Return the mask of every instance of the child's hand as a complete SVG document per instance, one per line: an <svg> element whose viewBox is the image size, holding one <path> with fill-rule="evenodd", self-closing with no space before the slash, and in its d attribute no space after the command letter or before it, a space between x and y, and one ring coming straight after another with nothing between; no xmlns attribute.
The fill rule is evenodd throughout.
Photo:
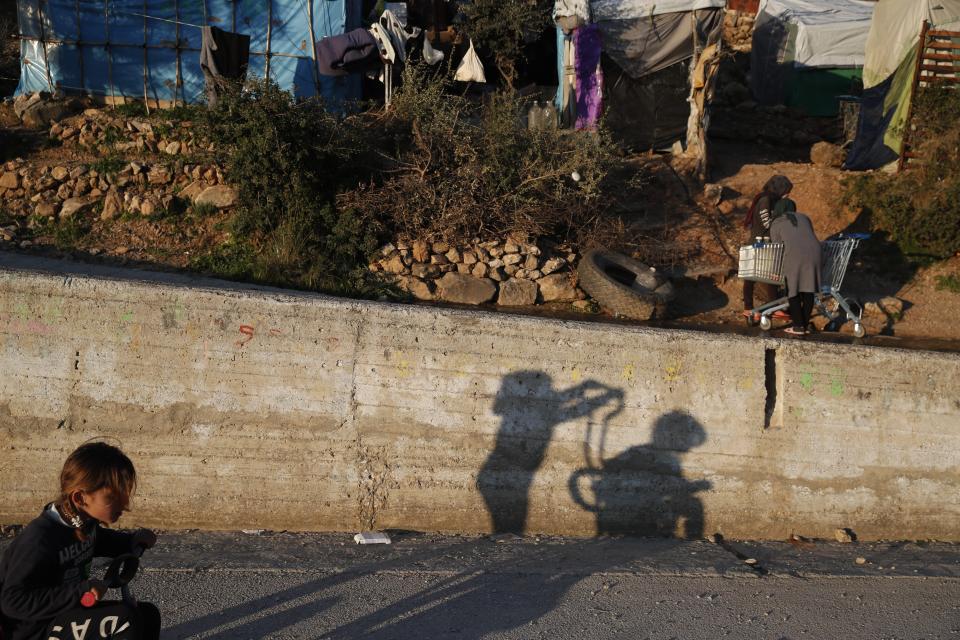
<svg viewBox="0 0 960 640"><path fill-rule="evenodd" d="M156 544L157 538L155 533L148 529L138 529L133 535L133 547L140 546L146 549L152 548Z"/></svg>

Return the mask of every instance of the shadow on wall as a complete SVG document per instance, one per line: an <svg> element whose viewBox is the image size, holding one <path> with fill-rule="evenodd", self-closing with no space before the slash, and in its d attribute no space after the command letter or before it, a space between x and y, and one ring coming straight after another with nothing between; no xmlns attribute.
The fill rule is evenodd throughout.
<svg viewBox="0 0 960 640"><path fill-rule="evenodd" d="M585 466L571 474L568 484L573 500L584 509L595 514L598 535L616 534L650 536L680 536L691 539L703 537L703 504L695 494L710 488L709 481L692 482L683 477L680 455L705 442L706 432L696 419L684 412L671 412L660 417L655 423L651 442L633 447L611 458L603 458L604 447L611 422L624 409L624 392L591 380L564 390L554 389L549 375L541 371L519 371L505 377L498 392L493 409L502 419L494 448L478 474L477 485L485 501L494 533L525 532L529 505L529 492L535 474L541 465L555 428L561 423L587 417L583 448Z"/></svg>

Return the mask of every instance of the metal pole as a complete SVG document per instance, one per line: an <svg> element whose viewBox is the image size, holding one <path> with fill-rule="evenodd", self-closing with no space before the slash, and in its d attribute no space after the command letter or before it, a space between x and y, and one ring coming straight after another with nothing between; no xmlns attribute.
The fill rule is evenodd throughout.
<svg viewBox="0 0 960 640"><path fill-rule="evenodd" d="M272 25L272 0L266 0L267 6L267 18L268 22L267 25L266 44L265 67L265 78L269 83L270 77L270 73L271 57L270 53L271 49Z"/></svg>
<svg viewBox="0 0 960 640"><path fill-rule="evenodd" d="M174 5L176 21L175 30L176 62L176 74L173 98L173 104L177 107L177 96L182 84L181 49L181 30L179 7L179 0L174 0Z"/></svg>
<svg viewBox="0 0 960 640"><path fill-rule="evenodd" d="M144 15L143 24L143 79L144 107L148 116L150 112L148 90L148 56L147 43L148 31L146 13L147 15L147 0L143 0L143 11Z"/></svg>
<svg viewBox="0 0 960 640"><path fill-rule="evenodd" d="M312 64L312 72L315 88L315 95L320 96L320 85L316 57L316 39L314 25L314 0L307 0L308 8L308 15L310 40L309 45Z"/></svg>
<svg viewBox="0 0 960 640"><path fill-rule="evenodd" d="M80 80L79 85L85 89L83 53L82 49L78 44L77 51L79 67ZM80 0L76 0L75 5L76 16L77 38L78 42L82 40L80 11Z"/></svg>
<svg viewBox="0 0 960 640"><path fill-rule="evenodd" d="M45 0L38 0L37 5L38 16L40 31L40 40L42 48L45 68L48 84L51 94L55 91L50 70L49 60L45 33L44 20L42 5Z"/></svg>
<svg viewBox="0 0 960 640"><path fill-rule="evenodd" d="M115 96L115 91L113 82L112 65L112 50L110 42L109 15L109 2L104 1L104 8L105 45L107 60L108 82L111 100L111 104Z"/></svg>

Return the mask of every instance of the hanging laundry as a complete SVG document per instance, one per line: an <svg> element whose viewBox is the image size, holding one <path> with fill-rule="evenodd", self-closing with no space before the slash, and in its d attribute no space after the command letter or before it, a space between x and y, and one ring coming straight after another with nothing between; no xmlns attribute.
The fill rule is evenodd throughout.
<svg viewBox="0 0 960 640"><path fill-rule="evenodd" d="M208 106L214 107L225 80L244 80L249 59L250 36L226 31L208 26L202 28L202 36L200 58L200 65L204 75Z"/></svg>
<svg viewBox="0 0 960 640"><path fill-rule="evenodd" d="M436 49L431 45L429 37L425 37L423 47L423 57L426 62L431 65L434 65L444 60L445 56L444 52Z"/></svg>
<svg viewBox="0 0 960 640"><path fill-rule="evenodd" d="M354 72L361 72L379 64L380 60L377 42L370 32L362 28L358 28L346 33L324 38L316 44L316 54L318 69L320 73L326 76L342 76Z"/></svg>
<svg viewBox="0 0 960 640"><path fill-rule="evenodd" d="M579 28L574 32L575 72L577 84L576 91L577 116L575 125L577 129L591 129L596 127L602 112L603 77L600 63L602 43L599 25L591 24Z"/></svg>
<svg viewBox="0 0 960 640"><path fill-rule="evenodd" d="M386 32L390 36L390 41L396 53L397 57L396 62L404 62L406 58L406 44L409 39L418 36L422 30L418 27L414 27L408 32L400 20L394 15L392 11L385 10L379 18L378 23Z"/></svg>

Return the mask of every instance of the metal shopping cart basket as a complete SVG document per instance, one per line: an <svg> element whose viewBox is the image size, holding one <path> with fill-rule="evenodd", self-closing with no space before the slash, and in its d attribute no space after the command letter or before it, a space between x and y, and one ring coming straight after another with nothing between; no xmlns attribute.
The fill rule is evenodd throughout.
<svg viewBox="0 0 960 640"><path fill-rule="evenodd" d="M828 325L833 326L847 318L853 322L853 332L856 337L861 338L866 334L862 322L862 309L856 313L852 310L848 300L841 295L840 291L850 260L853 250L870 234L854 234L846 235L842 234L835 238L824 241L821 245L822 257L821 280L821 290L816 297L816 305L822 314L828 318ZM834 313L829 312L824 303L827 297L833 298L837 302L837 307Z"/></svg>
<svg viewBox="0 0 960 640"><path fill-rule="evenodd" d="M828 326L834 326L845 318L853 321L853 334L859 338L865 335L860 313L854 313L847 299L841 295L840 291L853 251L868 234L841 235L822 242L821 290L815 295L815 305L828 321ZM759 242L741 247L738 274L740 279L779 285L784 285L782 270L783 247L782 243ZM757 322L752 318L757 317L761 329L768 330L772 327L771 317L774 312L789 308L788 298L782 297L753 309L753 314L747 322ZM835 312L828 311L824 302L829 296L838 303Z"/></svg>

